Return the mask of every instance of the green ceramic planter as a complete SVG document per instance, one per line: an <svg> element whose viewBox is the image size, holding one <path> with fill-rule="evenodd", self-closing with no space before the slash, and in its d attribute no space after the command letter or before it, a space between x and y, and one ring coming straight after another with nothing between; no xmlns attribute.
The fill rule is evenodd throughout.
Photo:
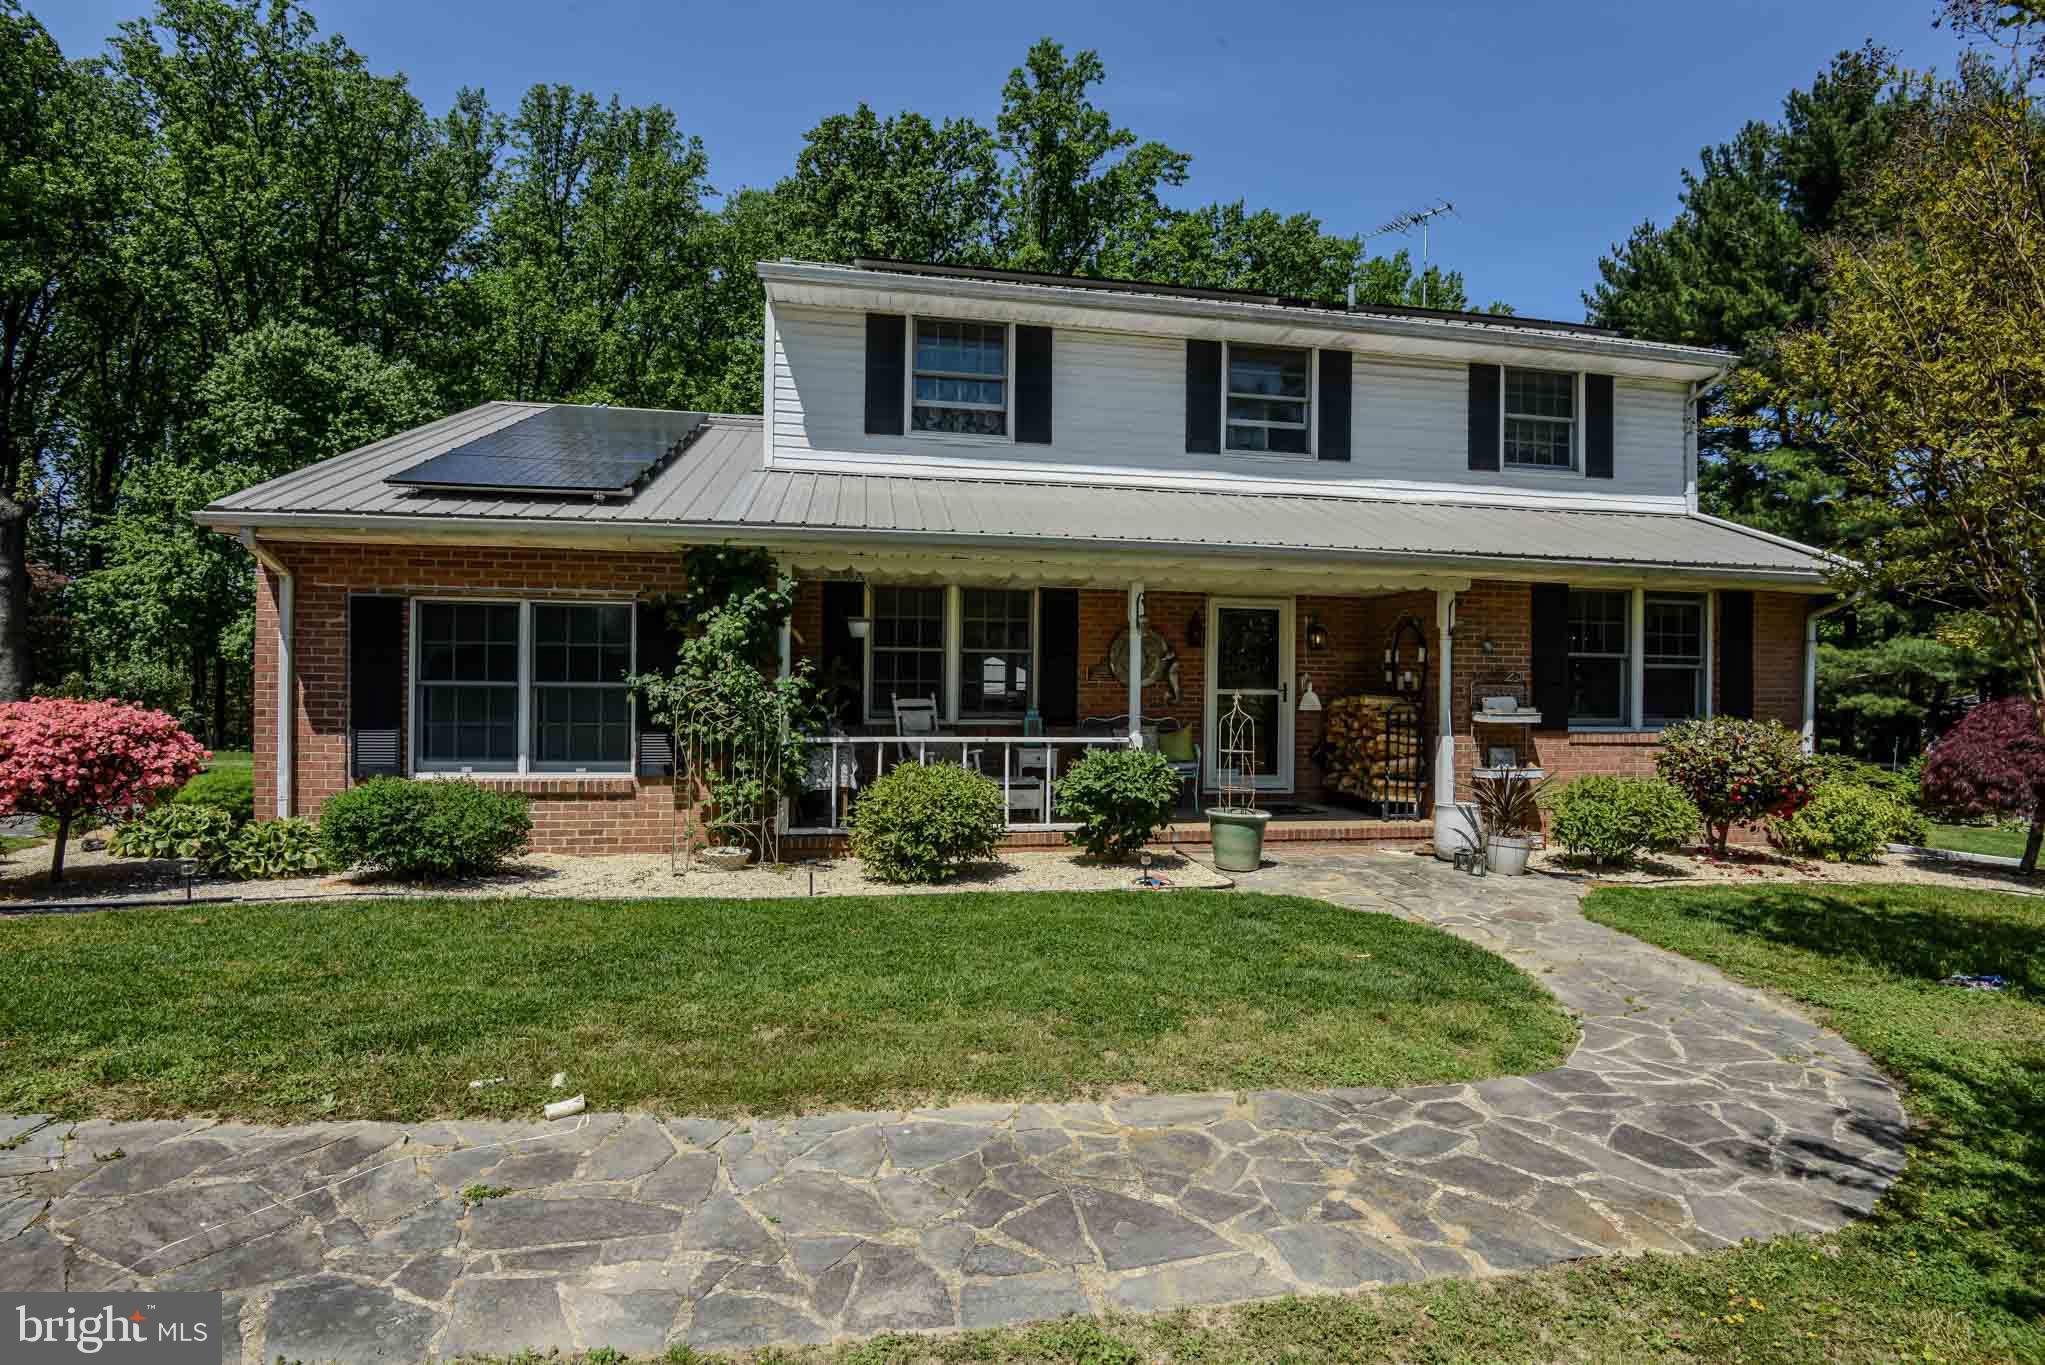
<svg viewBox="0 0 2045 1365"><path fill-rule="evenodd" d="M1265 828L1271 817L1269 812L1208 810L1215 864L1220 870L1232 872L1252 872L1260 867Z"/></svg>

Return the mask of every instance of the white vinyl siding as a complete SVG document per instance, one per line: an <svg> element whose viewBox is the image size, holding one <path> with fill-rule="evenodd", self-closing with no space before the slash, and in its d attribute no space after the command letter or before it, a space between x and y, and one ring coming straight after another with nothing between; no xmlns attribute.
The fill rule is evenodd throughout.
<svg viewBox="0 0 2045 1365"><path fill-rule="evenodd" d="M864 431L865 322L863 313L778 305L770 401L776 460L795 468L812 461L882 473L897 462L969 476L998 470L1044 468L1047 477L1083 479L1089 473L1214 477L1253 488L1267 482L1311 480L1366 492L1467 495L1498 493L1583 502L1626 498L1644 510L1683 510L1685 486L1685 388L1677 383L1620 378L1615 381L1614 478L1589 480L1578 471L1468 468L1468 365L1355 353L1352 366L1350 461L1327 462L1230 452L1196 455L1185 451L1186 351L1184 339L1062 328L1055 333L1053 444L1018 446L1007 440L868 435ZM1558 359L1548 368L1583 367L1583 361Z"/></svg>

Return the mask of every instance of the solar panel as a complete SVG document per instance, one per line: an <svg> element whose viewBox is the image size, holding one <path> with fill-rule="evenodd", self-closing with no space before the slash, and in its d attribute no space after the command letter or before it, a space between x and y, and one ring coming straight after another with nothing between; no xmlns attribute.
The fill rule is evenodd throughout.
<svg viewBox="0 0 2045 1365"><path fill-rule="evenodd" d="M561 405L550 407L386 477L389 485L424 490L514 490L537 493L606 496L627 495L698 433L707 415L699 413Z"/></svg>

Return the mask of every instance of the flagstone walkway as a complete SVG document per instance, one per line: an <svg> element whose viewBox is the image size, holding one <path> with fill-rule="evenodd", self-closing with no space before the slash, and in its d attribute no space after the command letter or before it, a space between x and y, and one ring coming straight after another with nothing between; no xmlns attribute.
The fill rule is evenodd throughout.
<svg viewBox="0 0 2045 1365"><path fill-rule="evenodd" d="M1417 857L1285 851L1283 864L1243 879L1246 890L1298 893L1432 923L1514 960L1582 1017L1583 1040L1565 1067L1529 1077L1407 1089L1157 1096L1098 1103L992 1105L749 1123L609 1114L563 1125L455 1122L263 1128L229 1123L0 1120L0 1289L224 1289L241 1360L399 1361L606 1345L628 1353L820 1342L886 1331L972 1328L1114 1309L1145 1310L1516 1270L1601 1253L1704 1250L1748 1237L1831 1229L1867 1211L1903 1166L1904 1116L1893 1089L1856 1050L1760 993L1581 918L1576 885L1543 877L1474 880ZM511 1192L466 1206L459 1191L479 1183Z"/></svg>

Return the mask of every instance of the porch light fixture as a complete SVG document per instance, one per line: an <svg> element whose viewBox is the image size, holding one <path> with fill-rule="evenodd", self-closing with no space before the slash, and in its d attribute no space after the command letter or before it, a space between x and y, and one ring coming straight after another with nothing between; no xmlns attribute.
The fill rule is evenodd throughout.
<svg viewBox="0 0 2045 1365"><path fill-rule="evenodd" d="M1329 642L1329 633L1327 627L1318 620L1317 616L1310 616L1306 629L1305 637L1309 650L1313 652L1322 652L1327 649Z"/></svg>
<svg viewBox="0 0 2045 1365"><path fill-rule="evenodd" d="M866 617L851 617L844 620L848 636L854 640L864 640L868 637L871 620Z"/></svg>

